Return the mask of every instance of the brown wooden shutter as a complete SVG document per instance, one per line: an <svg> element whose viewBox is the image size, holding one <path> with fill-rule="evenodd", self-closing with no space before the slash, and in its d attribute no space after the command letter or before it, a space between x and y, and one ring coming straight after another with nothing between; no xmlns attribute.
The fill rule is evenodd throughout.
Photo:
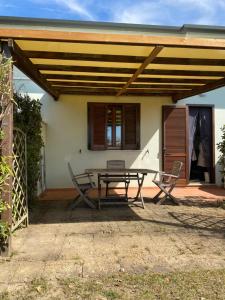
<svg viewBox="0 0 225 300"><path fill-rule="evenodd" d="M123 107L123 135L122 139L123 143L123 149L133 150L136 149L140 149L140 104L124 104Z"/></svg>
<svg viewBox="0 0 225 300"><path fill-rule="evenodd" d="M184 163L181 173L180 179L177 184L183 185L187 184L189 175L188 158L188 147L187 124L187 107L183 106L178 107L172 106L163 106L163 143L162 147L163 153L163 170L168 174L171 170L172 164L174 160L178 160Z"/></svg>
<svg viewBox="0 0 225 300"><path fill-rule="evenodd" d="M88 103L88 149L93 150L105 150L106 148L106 104L102 103Z"/></svg>

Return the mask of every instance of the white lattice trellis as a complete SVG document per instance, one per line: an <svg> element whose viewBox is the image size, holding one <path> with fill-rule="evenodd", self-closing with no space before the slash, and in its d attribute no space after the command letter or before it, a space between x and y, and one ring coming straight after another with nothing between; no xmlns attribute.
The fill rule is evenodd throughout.
<svg viewBox="0 0 225 300"><path fill-rule="evenodd" d="M21 225L26 226L28 225L28 216L27 193L27 165L26 140L26 136L23 131L17 128L14 128L13 133L13 188L12 211L13 216L12 225L12 232Z"/></svg>

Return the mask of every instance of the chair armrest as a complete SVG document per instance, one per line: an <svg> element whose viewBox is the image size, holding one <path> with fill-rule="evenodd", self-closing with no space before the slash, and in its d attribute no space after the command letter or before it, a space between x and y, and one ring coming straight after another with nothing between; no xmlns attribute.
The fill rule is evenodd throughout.
<svg viewBox="0 0 225 300"><path fill-rule="evenodd" d="M82 174L77 174L73 176L76 178L82 178L94 176L93 175L92 173L80 173Z"/></svg>
<svg viewBox="0 0 225 300"><path fill-rule="evenodd" d="M157 171L154 176L153 180L156 180L157 178L158 175L161 180L162 175L166 173L162 171Z"/></svg>
<svg viewBox="0 0 225 300"><path fill-rule="evenodd" d="M96 187L95 186L95 183L93 182L91 177L94 175L91 173L83 173L81 174L76 175L73 177L77 179L76 180L84 178L87 178L92 188Z"/></svg>
<svg viewBox="0 0 225 300"><path fill-rule="evenodd" d="M161 175L164 177L169 177L174 178L178 178L178 176L170 174L165 173Z"/></svg>

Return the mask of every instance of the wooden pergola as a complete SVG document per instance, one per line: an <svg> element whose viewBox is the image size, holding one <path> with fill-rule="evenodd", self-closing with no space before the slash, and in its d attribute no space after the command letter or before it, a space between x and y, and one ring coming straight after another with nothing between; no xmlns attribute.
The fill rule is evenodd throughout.
<svg viewBox="0 0 225 300"><path fill-rule="evenodd" d="M22 19L20 26L14 25L8 19L8 24L0 25L0 37L1 51L8 57L12 56L14 65L51 95L56 101L61 94L86 95L99 95L151 97L164 96L172 97L173 103L184 98L207 92L225 85L225 40L223 36L225 29L215 29L215 36L211 33L207 34L207 29L203 30L199 29L198 36L193 36L180 32L163 35L163 29L157 34L130 32L124 33L116 32L116 29L106 32L100 29L91 31L91 24L89 30L78 30L74 21L73 29L67 29L58 27L50 28L45 26L45 20L42 20L42 28L27 25ZM7 125L4 127L6 143L4 155L10 155L12 151L12 130L13 126L12 117L13 111L11 107ZM10 193L6 193L5 202L11 203ZM3 218L10 222L10 211ZM9 70L9 79L12 85L12 70ZM11 191L11 181L9 181L8 190Z"/></svg>
<svg viewBox="0 0 225 300"><path fill-rule="evenodd" d="M125 96L171 96L174 102L184 98L206 92L225 85L225 39L220 38L176 36L133 34L91 32L65 31L65 29L42 29L9 27L3 26L0 30L0 38L9 41L10 49L15 65L50 94L57 100L60 94L73 94Z"/></svg>

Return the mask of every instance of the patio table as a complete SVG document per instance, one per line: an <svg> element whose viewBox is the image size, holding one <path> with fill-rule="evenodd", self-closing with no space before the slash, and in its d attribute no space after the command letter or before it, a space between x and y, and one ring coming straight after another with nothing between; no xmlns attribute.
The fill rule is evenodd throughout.
<svg viewBox="0 0 225 300"><path fill-rule="evenodd" d="M145 176L150 173L156 173L156 171L150 169L132 168L115 169L115 168L111 169L107 168L92 168L90 169L86 169L85 172L90 173L96 173L98 176L98 197L99 209L100 209L102 200L106 200L108 201L103 204L120 204L124 203L129 204L130 202L133 204L141 204L144 209L144 200L142 195L141 192ZM120 179L123 175L126 179L133 180L137 181L138 187L138 189L135 197L128 197L126 200L124 196L123 198L125 201L122 202L120 197L116 196L120 201L109 201L111 199L115 200L115 195L113 198L112 196L106 197L102 197L101 192L101 181L109 177L112 178L120 177ZM132 200L133 201L128 201L128 200Z"/></svg>

